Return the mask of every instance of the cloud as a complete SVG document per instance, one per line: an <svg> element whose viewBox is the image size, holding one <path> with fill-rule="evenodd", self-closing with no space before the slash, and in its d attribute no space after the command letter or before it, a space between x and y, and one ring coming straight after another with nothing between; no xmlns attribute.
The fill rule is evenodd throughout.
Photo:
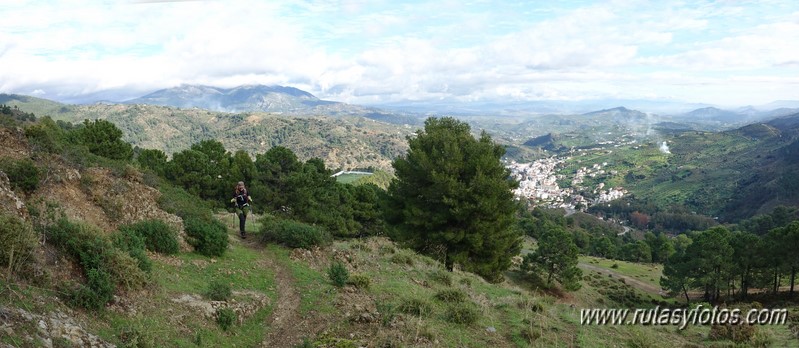
<svg viewBox="0 0 799 348"><path fill-rule="evenodd" d="M48 97L72 100L82 95L112 92L116 97L133 97L156 89L189 83L228 87L243 84L283 84L305 89L321 97L356 103L375 103L406 100L572 99L658 97L666 98L705 95L717 101L739 97L784 99L799 98L793 91L795 81L784 76L798 76L799 16L792 2L776 2L772 10L738 4L728 5L696 1L688 6L670 2L618 1L583 7L549 4L539 6L486 2L467 3L451 1L411 4L382 1L322 1L241 3L216 1L109 3L75 0L52 4L18 2L0 9L0 55L0 83L0 92L46 91ZM767 95L759 88L767 81L774 84Z"/></svg>

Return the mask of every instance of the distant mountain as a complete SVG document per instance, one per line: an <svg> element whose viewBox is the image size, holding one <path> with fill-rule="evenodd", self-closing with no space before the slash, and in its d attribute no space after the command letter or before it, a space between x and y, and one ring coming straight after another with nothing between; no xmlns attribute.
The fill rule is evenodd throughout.
<svg viewBox="0 0 799 348"><path fill-rule="evenodd" d="M587 116L599 116L616 118L631 119L637 119L646 118L647 114L637 110L626 109L628 108L621 106L618 107L585 113L582 115Z"/></svg>
<svg viewBox="0 0 799 348"><path fill-rule="evenodd" d="M683 114L681 118L697 121L698 120L709 120L728 123L735 123L743 121L748 118L746 114L742 113L725 110L713 107L705 107ZM751 111L748 108L747 111Z"/></svg>
<svg viewBox="0 0 799 348"><path fill-rule="evenodd" d="M562 146L559 142L558 136L552 133L548 133L548 134L532 138L522 144L529 147L537 147L549 151L556 151L566 149L566 147Z"/></svg>
<svg viewBox="0 0 799 348"><path fill-rule="evenodd" d="M300 111L306 111L320 105L341 104L334 102L321 100L309 93L292 87L254 85L231 88L222 88L198 85L182 85L177 87L159 90L139 98L126 101L125 104L142 104L190 108L194 107L213 111L228 112L262 111L269 112L288 113Z"/></svg>
<svg viewBox="0 0 799 348"><path fill-rule="evenodd" d="M799 101L795 100L777 100L779 101L774 101L767 104L761 105L756 108L763 110L770 110L784 108L799 109Z"/></svg>
<svg viewBox="0 0 799 348"><path fill-rule="evenodd" d="M511 116L552 115L550 114L565 115L580 114L597 110L611 108L618 105L624 105L629 108L660 114L671 114L682 113L693 109L710 106L708 104L692 103L664 100L605 99L593 100L514 100L474 101L466 102L454 100L419 101L406 101L378 104L374 106L386 109L410 112L446 114L468 116L482 115Z"/></svg>
<svg viewBox="0 0 799 348"><path fill-rule="evenodd" d="M310 93L293 87L280 86L250 85L231 88L223 88L199 85L182 85L177 87L159 90L141 97L125 101L124 104L140 104L186 108L196 108L213 111L233 113L248 112L265 112L306 116L315 115L340 116L346 115L367 117L384 122L399 124L418 124L421 120L419 116L386 112L378 109L331 101L322 100Z"/></svg>

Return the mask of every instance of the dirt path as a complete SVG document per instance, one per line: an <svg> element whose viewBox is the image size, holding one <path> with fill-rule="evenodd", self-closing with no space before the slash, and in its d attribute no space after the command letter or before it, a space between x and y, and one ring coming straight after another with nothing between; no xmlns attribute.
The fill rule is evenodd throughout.
<svg viewBox="0 0 799 348"><path fill-rule="evenodd" d="M274 253L264 248L255 235L250 234L247 239L241 239L238 235L238 221L228 215L217 215L225 223L231 231L231 241L253 249L259 250L262 255L258 262L258 266L265 269L270 269L275 272L275 285L278 298L274 300L275 305L270 316L264 321L267 334L260 347L273 347L277 348L288 347L293 347L301 343L304 337L313 337L314 331L308 322L300 314L300 295L295 286L295 280L286 265L280 262Z"/></svg>
<svg viewBox="0 0 799 348"><path fill-rule="evenodd" d="M288 269L283 265L276 261L274 255L269 255L261 260L262 266L272 269L275 273L275 284L277 292L277 299L271 315L266 323L268 327L268 333L261 345L263 347L293 347L301 343L303 338L308 336L308 328L299 312L300 300L299 294L294 285L294 280Z"/></svg>
<svg viewBox="0 0 799 348"><path fill-rule="evenodd" d="M642 290L648 293L658 295L664 295L665 293L661 291L659 287L619 273L608 269L585 263L580 262L577 266L583 269L591 270L602 273L606 274L610 274L617 278L624 279L626 283L637 288Z"/></svg>

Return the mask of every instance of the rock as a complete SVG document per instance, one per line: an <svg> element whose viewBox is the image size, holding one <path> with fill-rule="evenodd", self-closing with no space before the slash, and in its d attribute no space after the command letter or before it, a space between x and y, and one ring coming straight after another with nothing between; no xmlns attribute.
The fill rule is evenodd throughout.
<svg viewBox="0 0 799 348"><path fill-rule="evenodd" d="M494 333L496 332L496 328L494 327L488 327L487 326L486 331L490 333Z"/></svg>

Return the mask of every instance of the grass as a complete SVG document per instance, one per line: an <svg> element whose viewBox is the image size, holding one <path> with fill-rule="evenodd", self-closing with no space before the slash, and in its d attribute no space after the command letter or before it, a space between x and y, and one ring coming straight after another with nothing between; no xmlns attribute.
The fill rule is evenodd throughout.
<svg viewBox="0 0 799 348"><path fill-rule="evenodd" d="M292 250L280 246L252 247L235 241L223 257L212 259L193 253L157 257L153 263L153 284L141 294L129 294L137 313L124 313L106 309L93 316L82 313L76 314L89 330L114 343L119 343L119 333L133 331L142 333L157 346L195 347L199 339L203 346L258 346L269 329L265 324L275 305L274 301L225 333L214 321L173 302L174 298L183 294L202 295L213 278L230 283L237 301L248 301L234 292L246 290L261 292L273 300L277 298L275 274L271 267L262 266L261 260L269 258L271 262L286 266L300 299L299 316L305 318L323 318L325 331L319 337L309 337L311 343L345 338L365 347L391 342L403 346L430 346L453 347L476 346L517 347L598 347L613 346L652 347L706 344L707 327L690 327L680 332L673 327L623 326L582 326L579 317L581 308L616 306L603 295L609 287L624 288L624 284L603 274L596 275L604 282L584 282L581 290L558 297L535 290L512 270L503 284L491 284L472 274L458 271L446 274L436 260L401 249L397 251L410 257L412 264L391 262L393 254L377 252L394 244L384 238L338 241L321 251L323 256L312 260L292 258ZM355 290L351 285L339 290L329 283L325 272L331 257L346 250L356 273L372 279L369 287ZM14 286L0 283L0 304L31 307L38 312L64 309L57 302L46 309L37 304L36 297L51 295L47 290ZM661 268L625 262L583 257L582 261L638 279L654 277ZM359 315L352 309L354 304L367 308L394 308L395 315L383 324L380 318L370 323L356 323L344 314ZM455 324L449 316L454 305L472 308L477 315L475 323ZM769 327L762 329L774 338L775 345L790 345L788 327ZM423 303L426 311L421 316L399 310L404 301ZM459 303L450 303L436 299L436 295L448 291L456 291L464 295ZM30 330L0 339L4 343L19 346L27 333L35 333L35 325ZM237 241L233 221L229 219L229 236ZM636 292L641 301L649 304L650 298ZM248 229L255 233L258 226L248 223ZM596 272L586 272L586 277L595 277ZM619 268L610 268L616 262Z"/></svg>
<svg viewBox="0 0 799 348"><path fill-rule="evenodd" d="M341 183L348 184L349 184L359 179L364 176L367 176L367 174L342 174L336 177L336 181Z"/></svg>
<svg viewBox="0 0 799 348"><path fill-rule="evenodd" d="M656 287L660 287L659 280L662 274L662 264L647 264L608 259L590 256L580 256L579 261L580 262L603 268L635 279L652 285ZM614 264L619 267L613 268Z"/></svg>

